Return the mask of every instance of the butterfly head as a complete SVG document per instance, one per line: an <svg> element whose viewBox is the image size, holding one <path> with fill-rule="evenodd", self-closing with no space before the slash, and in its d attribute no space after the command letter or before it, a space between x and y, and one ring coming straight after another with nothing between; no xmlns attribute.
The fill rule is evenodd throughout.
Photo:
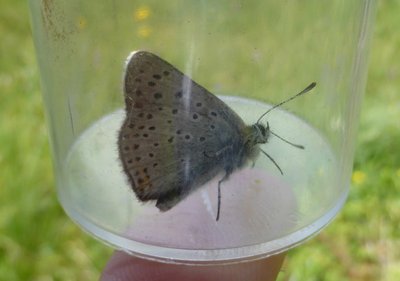
<svg viewBox="0 0 400 281"><path fill-rule="evenodd" d="M270 129L268 121L266 126L260 123L256 123L253 125L252 126L252 138L251 142L255 144L262 144L267 143L268 140L270 135Z"/></svg>

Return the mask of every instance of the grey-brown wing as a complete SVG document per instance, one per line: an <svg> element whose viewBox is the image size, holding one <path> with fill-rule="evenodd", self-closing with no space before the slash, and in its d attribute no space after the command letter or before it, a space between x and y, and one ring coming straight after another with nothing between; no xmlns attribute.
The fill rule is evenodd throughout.
<svg viewBox="0 0 400 281"><path fill-rule="evenodd" d="M209 180L224 168L220 157L214 156L215 152L221 151L235 140L240 140L244 122L227 105L171 65L155 55L148 52L140 51L130 56L127 63L124 84L126 111L126 118L120 132L118 144L120 156L124 169L137 196L141 201L158 200L158 207L163 210L169 209L197 187Z"/></svg>

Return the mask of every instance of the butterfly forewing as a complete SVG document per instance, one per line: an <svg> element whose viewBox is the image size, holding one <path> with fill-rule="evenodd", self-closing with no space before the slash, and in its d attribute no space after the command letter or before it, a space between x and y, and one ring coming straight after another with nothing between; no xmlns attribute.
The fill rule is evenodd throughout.
<svg viewBox="0 0 400 281"><path fill-rule="evenodd" d="M242 120L228 107L220 100L174 67L157 56L147 52L141 51L132 54L127 61L124 84L126 111L126 116L119 135L118 145L123 167L138 198L143 201L152 200L158 200L157 206L162 210L166 210L172 207L197 187L224 170L223 162L217 153L224 150L233 139L242 141L241 132L245 126Z"/></svg>

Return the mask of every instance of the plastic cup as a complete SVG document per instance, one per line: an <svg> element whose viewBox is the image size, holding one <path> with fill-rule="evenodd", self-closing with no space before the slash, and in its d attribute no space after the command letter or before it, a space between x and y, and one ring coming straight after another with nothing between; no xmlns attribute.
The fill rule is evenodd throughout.
<svg viewBox="0 0 400 281"><path fill-rule="evenodd" d="M30 7L34 38L42 81L42 87L50 134L59 199L67 214L81 227L107 244L137 256L168 262L195 264L229 263L263 258L288 250L315 234L330 222L344 205L349 188L359 110L365 86L368 50L375 8L375 1L170 1L66 1L31 1ZM261 122L267 122L275 133L292 142L303 145L306 149L298 149L273 136L261 147L278 163L283 175L267 157L260 155L254 165L236 171L222 185L221 218L216 222L217 187L220 176L208 182L166 213L160 212L153 202L142 203L136 198L124 172L118 154L117 137L125 116L123 87L124 63L129 54L136 50L145 50L156 54L172 64L227 103L248 124L252 124L268 109L298 92L315 80L318 86L312 91L270 112Z"/></svg>

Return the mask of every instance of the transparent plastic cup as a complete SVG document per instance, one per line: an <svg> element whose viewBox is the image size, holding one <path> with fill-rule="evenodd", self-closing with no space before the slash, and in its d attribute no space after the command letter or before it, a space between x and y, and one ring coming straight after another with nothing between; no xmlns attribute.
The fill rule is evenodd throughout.
<svg viewBox="0 0 400 281"><path fill-rule="evenodd" d="M359 110L365 86L368 49L375 8L375 1L288 1L76 1L31 1L30 6L34 38L41 75L44 100L50 132L59 199L67 214L81 227L107 244L137 256L168 262L195 264L229 263L257 259L283 252L317 233L333 219L345 202L349 187ZM126 115L123 79L126 59L131 52L139 50L152 52L170 63L221 99L249 125L254 124L261 115L274 105L292 96L314 81L318 84L312 91L270 112L260 121L278 135L305 148L298 149L273 136L260 147L271 156L283 171L283 176L268 157L260 155L254 164L235 171L221 186L221 216L217 222L217 186L222 174L209 181L167 212L160 212L153 201L144 203L137 199L122 167L118 145L118 135Z"/></svg>

